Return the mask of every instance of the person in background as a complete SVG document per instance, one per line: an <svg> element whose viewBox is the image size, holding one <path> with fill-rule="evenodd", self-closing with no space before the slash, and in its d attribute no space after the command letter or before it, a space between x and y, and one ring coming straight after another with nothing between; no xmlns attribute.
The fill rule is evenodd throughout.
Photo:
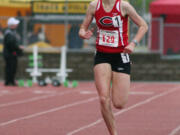
<svg viewBox="0 0 180 135"><path fill-rule="evenodd" d="M16 70L17 70L18 57L22 55L22 48L19 47L19 41L18 34L16 32L16 27L17 29L18 25L20 22L19 20L13 17L12 17L8 19L7 23L8 27L5 31L4 33L3 46L4 44L3 51L3 55L5 63L5 81L4 85L6 86L10 85L12 86L16 86L15 79Z"/></svg>
<svg viewBox="0 0 180 135"><path fill-rule="evenodd" d="M3 29L0 23L0 45L2 43L4 38Z"/></svg>
<svg viewBox="0 0 180 135"><path fill-rule="evenodd" d="M79 49L83 47L83 41L79 36L78 34L79 30L79 25L77 24L72 24L71 28L68 35L69 45L67 46L71 49Z"/></svg>

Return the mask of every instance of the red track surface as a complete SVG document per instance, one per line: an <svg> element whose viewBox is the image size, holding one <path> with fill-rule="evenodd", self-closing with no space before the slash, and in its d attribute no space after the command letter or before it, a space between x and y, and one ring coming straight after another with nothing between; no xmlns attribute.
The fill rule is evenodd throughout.
<svg viewBox="0 0 180 135"><path fill-rule="evenodd" d="M86 82L78 84L80 85L76 88L52 87L53 86L41 87L36 86L29 88L9 87L5 87L0 83L0 135L108 135L108 132L102 119L100 114L98 98L94 84L91 82ZM114 109L115 116L117 123L119 135L180 135L180 84L176 83L132 83L131 92L127 106L122 110L118 110Z"/></svg>

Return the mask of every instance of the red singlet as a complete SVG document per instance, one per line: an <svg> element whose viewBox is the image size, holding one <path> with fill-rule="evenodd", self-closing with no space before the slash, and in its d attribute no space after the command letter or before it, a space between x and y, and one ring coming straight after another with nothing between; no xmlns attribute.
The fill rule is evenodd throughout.
<svg viewBox="0 0 180 135"><path fill-rule="evenodd" d="M98 1L95 14L96 23L98 27L96 43L96 47L97 51L108 53L116 53L123 52L125 46L128 45L128 17L123 17L121 13L120 8L121 0L116 0L116 1L113 8L110 12L106 12L103 7L102 0L98 0Z"/></svg>

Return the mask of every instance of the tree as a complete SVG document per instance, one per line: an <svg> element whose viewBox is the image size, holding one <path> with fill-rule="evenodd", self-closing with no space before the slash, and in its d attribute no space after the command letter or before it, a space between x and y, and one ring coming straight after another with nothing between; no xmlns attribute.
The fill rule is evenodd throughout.
<svg viewBox="0 0 180 135"><path fill-rule="evenodd" d="M154 0L129 0L130 3L136 8L137 12L141 13L139 14L144 14L144 12L147 13L149 12L149 7L150 3Z"/></svg>

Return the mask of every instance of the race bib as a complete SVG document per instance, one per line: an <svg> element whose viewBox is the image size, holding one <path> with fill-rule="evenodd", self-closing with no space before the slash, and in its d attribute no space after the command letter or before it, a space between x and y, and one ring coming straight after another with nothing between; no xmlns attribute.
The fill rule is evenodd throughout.
<svg viewBox="0 0 180 135"><path fill-rule="evenodd" d="M118 31L114 31L100 30L99 33L99 45L101 45L111 47L118 47L119 41Z"/></svg>
<svg viewBox="0 0 180 135"><path fill-rule="evenodd" d="M116 27L122 28L122 24L121 17L119 16L116 16L112 17L113 26Z"/></svg>

